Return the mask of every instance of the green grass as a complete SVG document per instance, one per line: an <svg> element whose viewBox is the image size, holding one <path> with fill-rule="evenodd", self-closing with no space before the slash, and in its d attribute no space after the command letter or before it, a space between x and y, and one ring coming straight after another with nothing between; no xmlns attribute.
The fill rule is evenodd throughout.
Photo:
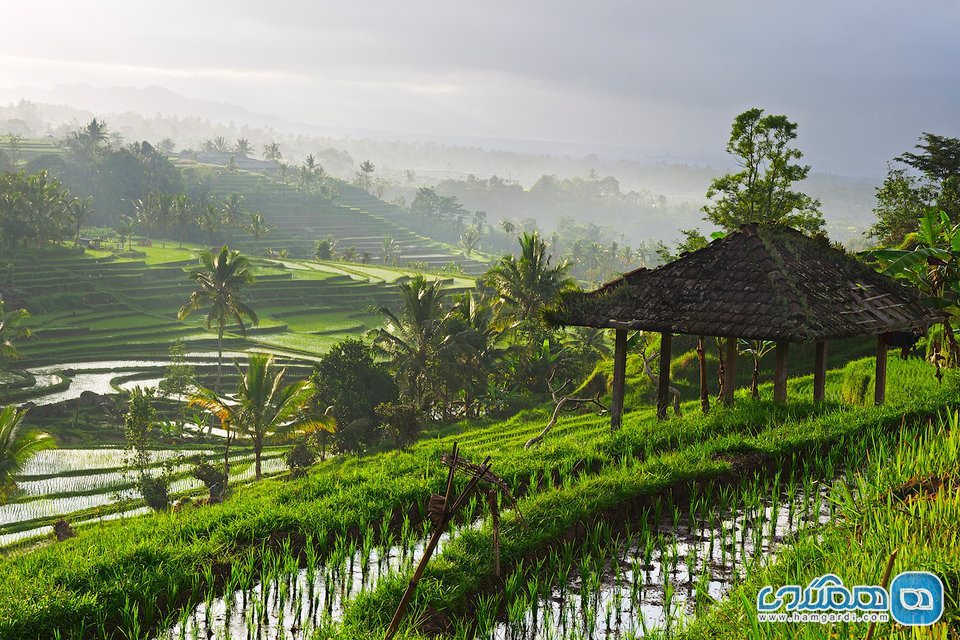
<svg viewBox="0 0 960 640"><path fill-rule="evenodd" d="M765 585L806 584L824 573L834 573L847 585L879 585L891 552L897 551L891 576L903 571L930 571L941 577L945 585L946 611L941 621L931 628L918 628L915 633L891 622L877 624L877 637L946 638L960 626L960 455L960 418L956 412L946 412L937 424L917 435L905 437L891 458L878 455L875 464L860 473L851 484L857 495L849 494L841 505L841 518L805 536L781 554L777 562L764 571L752 575L743 586L708 615L696 621L681 634L688 640L725 639L790 639L865 638L868 624L826 624L759 623L756 619L757 592Z"/></svg>
<svg viewBox="0 0 960 640"><path fill-rule="evenodd" d="M347 457L326 462L301 481L267 481L241 490L225 504L179 514L159 514L120 524L106 524L94 534L0 561L5 580L0 586L0 637L38 637L55 624L68 637L84 627L90 634L97 626L118 623L116 614L136 601L143 625L156 624L166 612L167 594L196 595L205 590L203 566L229 566L252 545L279 536L317 536L323 541L364 530L370 523L413 510L441 485L444 473L437 456L456 440L471 459L493 454L496 471L514 485L534 488L520 505L533 527L521 533L512 517L506 517L505 563L516 561L563 534L574 523L628 501L700 478L719 477L730 473L729 452L758 451L774 459L899 424L902 414L927 415L943 405L947 395L923 363L892 361L890 378L899 380L886 407L862 409L797 402L783 409L742 399L736 407L701 416L687 402L684 417L657 423L650 407L627 413L624 430L611 436L606 417L587 414L565 417L540 448L525 452L522 443L541 429L546 420L545 409L529 411L503 422L488 420L462 423L442 437L427 439L408 449L364 458ZM485 528L459 538L430 569L418 601L456 612L466 606L467 598L481 587L489 572L489 531ZM353 624L368 630L387 619L403 578L397 577L358 601L350 615ZM537 488L539 477L566 476L582 460L587 471L560 488ZM809 381L794 381L793 392Z"/></svg>

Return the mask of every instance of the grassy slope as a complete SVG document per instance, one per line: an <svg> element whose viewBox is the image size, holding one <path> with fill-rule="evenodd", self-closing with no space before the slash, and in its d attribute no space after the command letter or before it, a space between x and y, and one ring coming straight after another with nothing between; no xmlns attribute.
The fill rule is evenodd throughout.
<svg viewBox="0 0 960 640"><path fill-rule="evenodd" d="M804 537L781 553L775 564L752 577L709 615L696 621L682 635L689 640L751 638L819 640L829 638L864 638L867 631L867 624L809 624L757 623L755 606L758 590L766 585L805 584L825 573L836 573L847 586L880 584L886 562L893 550L898 550L891 575L904 571L930 571L943 578L947 600L944 618L934 627L911 630L889 623L878 625L876 637L905 637L948 638L948 630L960 626L960 455L960 420L955 412L920 437L906 438L891 460L879 455L879 463L859 475L854 485L860 494L843 505L842 518Z"/></svg>
<svg viewBox="0 0 960 640"><path fill-rule="evenodd" d="M258 543L279 532L327 537L364 530L371 522L414 510L441 484L444 473L436 457L456 439L472 459L493 454L497 472L519 485L555 470L568 470L581 461L598 460L599 473L582 475L571 490L535 489L523 502L522 509L538 526L525 535L511 530L504 560L516 559L568 529L572 521L601 511L625 499L701 476L729 473L729 462L713 459L718 452L756 448L775 456L864 431L896 425L902 412L933 413L946 400L927 369L918 363L893 361L890 378L900 380L887 407L863 409L830 406L818 408L802 401L780 409L744 401L734 408L716 410L704 419L687 403L685 416L659 424L648 407L628 414L622 433L609 435L606 417L575 415L564 418L542 447L526 453L521 446L546 423L545 410L530 411L503 422L464 423L442 438L423 441L405 452L393 452L364 459L348 458L325 462L306 479L292 482L268 481L242 490L224 505L176 514L159 514L119 525L106 525L95 534L0 561L0 569L7 578L0 586L0 636L29 638L40 635L54 623L65 632L93 626L115 617L129 597L137 600L145 622L155 622L169 593L186 593L204 581L201 567L229 565L249 543ZM429 573L422 596L453 610L463 605L462 597L482 582L487 571L488 532L484 529L453 544ZM361 601L356 608L366 622L382 622L396 593L398 578ZM793 381L791 392L809 389L809 379ZM636 455L628 465L609 464L624 454ZM836 372L829 377L832 388L839 383Z"/></svg>

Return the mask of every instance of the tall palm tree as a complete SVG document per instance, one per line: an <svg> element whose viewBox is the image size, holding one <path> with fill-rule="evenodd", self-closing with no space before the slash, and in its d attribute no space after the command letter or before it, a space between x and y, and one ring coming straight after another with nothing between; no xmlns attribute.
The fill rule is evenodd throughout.
<svg viewBox="0 0 960 640"><path fill-rule="evenodd" d="M150 241L150 232L156 222L156 216L155 199L152 194L148 194L145 198L138 199L133 202L133 218L143 233L146 240Z"/></svg>
<svg viewBox="0 0 960 640"><path fill-rule="evenodd" d="M283 157L280 149L280 145L278 142L272 141L269 143L264 145L263 150L263 156L266 161L279 161Z"/></svg>
<svg viewBox="0 0 960 640"><path fill-rule="evenodd" d="M31 315L24 308L6 312L3 300L0 300L0 369L1 371L5 362L19 359L20 355L15 343L16 340L30 338L31 332L28 327L23 326L23 321Z"/></svg>
<svg viewBox="0 0 960 640"><path fill-rule="evenodd" d="M41 451L55 447L55 441L51 436L40 432L24 430L22 422L27 410L20 410L15 406L11 405L0 409L0 503L6 503L11 493L16 487L14 476L21 471L29 459Z"/></svg>
<svg viewBox="0 0 960 640"><path fill-rule="evenodd" d="M384 264L387 264L393 256L399 252L400 248L399 244L396 241L391 235L385 235L382 241L382 252Z"/></svg>
<svg viewBox="0 0 960 640"><path fill-rule="evenodd" d="M179 248L182 248L185 231L190 224L194 217L194 207L193 203L187 194L181 193L176 196L172 202L171 217L172 223L178 228Z"/></svg>
<svg viewBox="0 0 960 640"><path fill-rule="evenodd" d="M237 193L230 193L227 197L223 204L222 211L222 217L223 225L227 228L228 232L239 227L241 220L245 213L244 201L244 197Z"/></svg>
<svg viewBox="0 0 960 640"><path fill-rule="evenodd" d="M428 405L431 367L443 346L444 339L443 324L444 314L442 303L445 293L440 281L429 281L422 275L418 275L408 281L399 284L400 296L400 305L397 313L386 307L379 308L379 313L384 319L384 327L373 331L373 347L376 353L389 361L411 399L419 407L424 409Z"/></svg>
<svg viewBox="0 0 960 640"><path fill-rule="evenodd" d="M220 388L223 354L222 344L224 331L231 320L235 320L242 334L246 332L246 318L255 326L258 322L257 314L240 298L243 288L254 281L249 260L238 252L229 250L227 246L223 246L217 255L207 251L200 255L201 268L190 276L197 283L197 288L191 295L187 303L179 310L178 318L184 320L191 312L204 306L209 307L204 325L209 329L217 328L218 355L216 390Z"/></svg>
<svg viewBox="0 0 960 640"><path fill-rule="evenodd" d="M221 227L221 219L220 212L215 204L207 204L206 208L202 208L196 219L196 223L201 230L207 234L208 246L213 245L213 235L219 231Z"/></svg>
<svg viewBox="0 0 960 640"><path fill-rule="evenodd" d="M65 192L59 180L50 176L45 169L27 177L23 192L23 201L24 209L27 215L27 220L39 246L47 239L51 227L55 226L55 221L65 208Z"/></svg>
<svg viewBox="0 0 960 640"><path fill-rule="evenodd" d="M212 149L216 151L222 152L226 152L229 148L229 144L226 139L222 136L218 136L210 141Z"/></svg>
<svg viewBox="0 0 960 640"><path fill-rule="evenodd" d="M539 322L538 312L545 306L553 302L561 291L574 285L574 281L569 274L569 265L565 260L555 266L551 264L552 256L548 255L546 245L537 232L523 234L519 241L521 249L520 258L510 255L504 256L497 265L490 269L484 277L487 283L496 290L500 299L502 312L507 318L525 323Z"/></svg>

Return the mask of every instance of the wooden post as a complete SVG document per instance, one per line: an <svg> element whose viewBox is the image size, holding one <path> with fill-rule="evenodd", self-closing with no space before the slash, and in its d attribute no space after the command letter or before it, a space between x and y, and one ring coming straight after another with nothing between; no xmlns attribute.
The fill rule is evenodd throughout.
<svg viewBox="0 0 960 640"><path fill-rule="evenodd" d="M738 350L737 338L733 337L726 338L725 353L725 363L723 393L722 397L724 404L730 406L733 404L735 385L736 366Z"/></svg>
<svg viewBox="0 0 960 640"><path fill-rule="evenodd" d="M615 431L621 429L624 398L624 391L626 360L627 329L615 329L615 344L612 391L611 406L611 430Z"/></svg>
<svg viewBox="0 0 960 640"><path fill-rule="evenodd" d="M824 401L825 397L825 384L826 372L827 350L827 343L824 341L818 341L815 346L815 355L814 378L813 395L815 403L820 403Z"/></svg>
<svg viewBox="0 0 960 640"><path fill-rule="evenodd" d="M669 403L670 374L672 335L669 331L661 332L660 357L657 398L657 416L659 420L666 420Z"/></svg>
<svg viewBox="0 0 960 640"><path fill-rule="evenodd" d="M875 405L884 405L885 399L887 356L888 345L883 335L879 335L877 339L876 365L875 378Z"/></svg>
<svg viewBox="0 0 960 640"><path fill-rule="evenodd" d="M778 341L776 345L775 357L774 396L774 401L778 403L785 403L787 400L787 381L788 375L787 368L789 349L789 342L785 341Z"/></svg>
<svg viewBox="0 0 960 640"><path fill-rule="evenodd" d="M707 376L705 354L705 336L698 336L697 349L696 349L698 358L699 370L700 394L701 408L703 413L708 413L710 407L709 392L707 382Z"/></svg>
<svg viewBox="0 0 960 640"><path fill-rule="evenodd" d="M501 576L500 555L500 518L497 493L496 489L490 489L488 493L488 498L492 522L492 532L494 575L498 580Z"/></svg>

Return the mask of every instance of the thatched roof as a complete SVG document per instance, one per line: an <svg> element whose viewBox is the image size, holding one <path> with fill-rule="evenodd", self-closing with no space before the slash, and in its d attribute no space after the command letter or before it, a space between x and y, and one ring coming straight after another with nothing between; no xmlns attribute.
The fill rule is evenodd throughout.
<svg viewBox="0 0 960 640"><path fill-rule="evenodd" d="M917 291L879 273L820 238L810 238L790 228L774 225L744 225L742 229L661 267L631 271L591 292L571 292L564 295L559 304L545 314L551 324L675 332L686 334L771 340L808 341L923 329L940 320L939 315L921 302Z"/></svg>

